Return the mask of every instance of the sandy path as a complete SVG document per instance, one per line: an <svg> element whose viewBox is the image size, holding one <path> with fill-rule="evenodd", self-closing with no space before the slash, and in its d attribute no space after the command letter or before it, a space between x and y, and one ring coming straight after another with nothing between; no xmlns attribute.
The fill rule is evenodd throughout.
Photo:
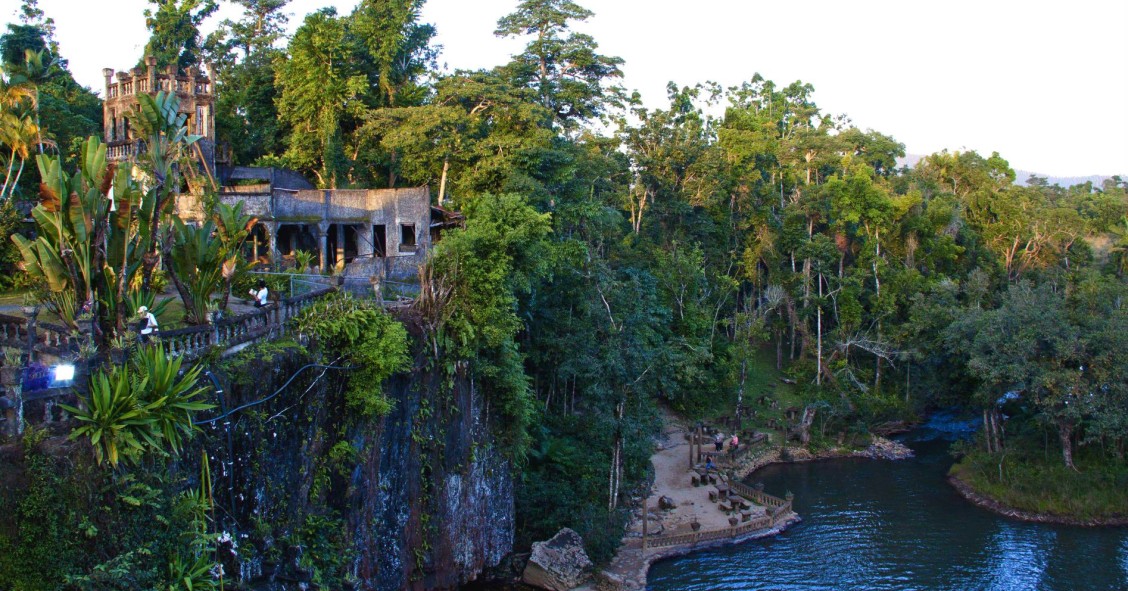
<svg viewBox="0 0 1128 591"><path fill-rule="evenodd" d="M729 527L729 518L708 496L709 490L716 490L713 486L694 487L691 482L689 441L686 437L687 426L683 420L666 412L662 436L657 443L657 450L651 459L655 472L655 479L647 504L651 516L649 535L668 535L692 532L691 522L697 521L703 530L721 529ZM685 553L687 548L648 549L644 556L641 547L642 514L639 510L624 538L623 544L615 557L602 574L600 583L579 588L575 591L594 591L598 589L645 589L646 574L650 563L660 557ZM659 499L664 495L675 503L674 509L659 510ZM763 514L764 508L753 505L753 517ZM773 535L776 531L772 530L742 539L764 535ZM742 540L730 539L723 543L734 543Z"/></svg>

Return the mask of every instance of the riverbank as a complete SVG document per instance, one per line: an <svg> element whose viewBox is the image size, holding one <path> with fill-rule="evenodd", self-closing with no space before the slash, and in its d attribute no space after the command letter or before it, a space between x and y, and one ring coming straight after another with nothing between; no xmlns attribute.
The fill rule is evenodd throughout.
<svg viewBox="0 0 1128 591"><path fill-rule="evenodd" d="M656 453L651 458L655 471L655 481L646 505L651 509L645 515L639 510L630 525L617 554L591 585L578 588L577 591L640 591L646 588L647 574L651 565L659 561L709 549L739 544L755 539L775 536L802 519L791 511L776 520L769 528L759 529L731 537L658 548L642 548L642 519L648 519L648 535L686 533L695 522L703 532L728 527L728 516L718 511L715 504L708 499L708 488L693 487L689 470L687 427L679 418L668 416ZM887 459L892 460L912 457L912 451L900 443L874 436L866 448L834 448L812 451L802 447L766 446L743 457L731 469L734 481L744 480L765 466L783 463L797 463L846 458ZM659 500L664 498L667 509L659 509ZM756 511L763 514L764 508L758 507ZM781 494L785 491L772 491Z"/></svg>
<svg viewBox="0 0 1128 591"><path fill-rule="evenodd" d="M978 491L971 485L963 480L958 475L948 475L947 481L964 499L976 506L1012 519L1030 522L1090 527L1117 526L1128 526L1128 517L1093 518L1085 519L1070 516L1026 511L1009 506L993 498Z"/></svg>
<svg viewBox="0 0 1128 591"><path fill-rule="evenodd" d="M946 476L950 485L970 503L1010 518L1033 522L1080 526L1128 526L1128 465L1121 459L1096 453L1092 450L1075 458L1076 468L1067 467L1058 457L1031 451L1032 443L1019 440L1012 442L1006 453L991 454L971 445L960 445L961 457L949 470Z"/></svg>

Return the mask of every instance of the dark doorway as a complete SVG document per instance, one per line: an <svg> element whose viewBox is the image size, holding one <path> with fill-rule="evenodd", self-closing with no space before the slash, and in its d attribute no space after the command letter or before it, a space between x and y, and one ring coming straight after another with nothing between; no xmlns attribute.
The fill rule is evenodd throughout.
<svg viewBox="0 0 1128 591"><path fill-rule="evenodd" d="M386 226L383 224L373 225L373 248L374 256L382 258L387 256L386 245L387 245Z"/></svg>

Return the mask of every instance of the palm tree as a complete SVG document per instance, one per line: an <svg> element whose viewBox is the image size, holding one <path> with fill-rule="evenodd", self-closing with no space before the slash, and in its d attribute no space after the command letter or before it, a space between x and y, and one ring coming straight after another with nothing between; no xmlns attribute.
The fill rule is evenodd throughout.
<svg viewBox="0 0 1128 591"><path fill-rule="evenodd" d="M39 127L28 112L29 107L34 108L36 97L33 89L28 85L8 80L0 70L0 144L5 150L8 161L6 177L3 185L0 189L0 200L13 194L18 183L32 144L39 135ZM14 181L12 175L18 160L19 164Z"/></svg>
<svg viewBox="0 0 1128 591"><path fill-rule="evenodd" d="M36 142L39 154L42 154L45 142L42 136L42 128L40 122L39 101L39 88L58 72L59 60L42 50L36 52L28 48L25 52L24 84L31 87L33 93L32 108L35 114L36 136ZM45 61L45 55L49 58Z"/></svg>

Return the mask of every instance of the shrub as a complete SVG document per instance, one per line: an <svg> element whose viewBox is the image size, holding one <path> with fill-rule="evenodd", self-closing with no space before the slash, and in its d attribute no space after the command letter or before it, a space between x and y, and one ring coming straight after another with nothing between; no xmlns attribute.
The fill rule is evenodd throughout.
<svg viewBox="0 0 1128 591"><path fill-rule="evenodd" d="M410 367L410 362L407 331L404 326L375 305L355 298L345 293L337 293L320 300L293 320L298 333L315 338L321 350L343 358L355 367L349 379L346 401L349 408L365 416L378 416L386 414L391 408L391 403L384 394L382 384L393 375Z"/></svg>

